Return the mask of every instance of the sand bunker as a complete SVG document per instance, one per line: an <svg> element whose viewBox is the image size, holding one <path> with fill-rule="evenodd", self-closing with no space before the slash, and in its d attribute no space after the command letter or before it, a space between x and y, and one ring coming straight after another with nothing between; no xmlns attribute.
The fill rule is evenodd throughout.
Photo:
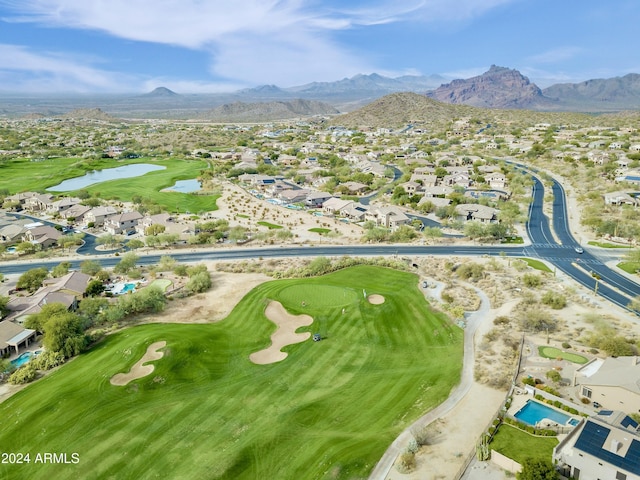
<svg viewBox="0 0 640 480"><path fill-rule="evenodd" d="M152 344L148 347L146 352L138 362L132 366L131 370L127 373L120 373L113 376L110 381L111 385L124 386L130 382L137 379L142 378L152 373L154 369L154 365L143 365L147 362L158 360L163 357L164 353L158 350L166 346L166 341L160 341Z"/></svg>
<svg viewBox="0 0 640 480"><path fill-rule="evenodd" d="M293 315L287 312L281 303L276 301L271 301L265 311L266 317L277 325L277 329L271 336L272 345L267 348L251 354L249 358L254 364L268 364L278 362L283 360L289 355L280 349L291 344L299 343L311 337L311 332L295 333L299 327L312 325L314 319L308 315Z"/></svg>
<svg viewBox="0 0 640 480"><path fill-rule="evenodd" d="M376 294L372 294L367 296L367 300L372 304L377 305L382 304L385 302L385 298L381 295Z"/></svg>

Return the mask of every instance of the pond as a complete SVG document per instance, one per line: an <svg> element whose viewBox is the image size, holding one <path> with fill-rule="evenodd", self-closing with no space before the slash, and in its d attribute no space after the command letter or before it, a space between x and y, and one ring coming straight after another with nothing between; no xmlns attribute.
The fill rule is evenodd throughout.
<svg viewBox="0 0 640 480"><path fill-rule="evenodd" d="M81 189L99 183L106 181L120 179L137 177L153 171L163 170L167 167L149 164L141 163L112 168L92 171L81 177L77 177L66 180L57 185L45 189L51 191L66 192Z"/></svg>
<svg viewBox="0 0 640 480"><path fill-rule="evenodd" d="M198 192L197 191L201 190L202 186L200 181L196 179L191 179L185 180L176 181L174 185L170 187L160 190L164 192L169 191L184 193Z"/></svg>

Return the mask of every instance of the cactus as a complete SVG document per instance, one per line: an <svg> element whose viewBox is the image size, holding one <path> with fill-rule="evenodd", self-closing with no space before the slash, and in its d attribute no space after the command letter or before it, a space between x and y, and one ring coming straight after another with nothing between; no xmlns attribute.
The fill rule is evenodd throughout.
<svg viewBox="0 0 640 480"><path fill-rule="evenodd" d="M476 446L476 455L479 461L487 461L490 457L490 452L488 438L489 440L489 434L484 433L480 438Z"/></svg>

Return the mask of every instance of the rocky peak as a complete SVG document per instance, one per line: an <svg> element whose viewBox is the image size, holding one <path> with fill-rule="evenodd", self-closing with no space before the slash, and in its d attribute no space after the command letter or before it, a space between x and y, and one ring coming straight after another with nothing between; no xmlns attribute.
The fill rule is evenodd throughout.
<svg viewBox="0 0 640 480"><path fill-rule="evenodd" d="M525 108L535 106L546 101L541 91L536 85L530 82L528 78L522 75L518 70L492 65L488 71L478 76L467 79L458 79L442 85L435 90L427 93L428 96L443 102L457 104L464 104L489 108Z"/></svg>

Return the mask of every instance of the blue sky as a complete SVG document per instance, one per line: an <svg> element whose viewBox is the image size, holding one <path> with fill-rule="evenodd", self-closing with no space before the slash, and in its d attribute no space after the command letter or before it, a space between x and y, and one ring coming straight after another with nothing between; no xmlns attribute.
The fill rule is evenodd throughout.
<svg viewBox="0 0 640 480"><path fill-rule="evenodd" d="M520 70L539 86L640 73L636 33L640 4L637 0L439 0L177 0L0 0L0 91L31 92L145 92L162 85L181 93L221 92L265 84L287 87L315 81L334 81L360 73L378 73L392 77L408 74L439 74L449 78L465 78L482 73L494 64Z"/></svg>

